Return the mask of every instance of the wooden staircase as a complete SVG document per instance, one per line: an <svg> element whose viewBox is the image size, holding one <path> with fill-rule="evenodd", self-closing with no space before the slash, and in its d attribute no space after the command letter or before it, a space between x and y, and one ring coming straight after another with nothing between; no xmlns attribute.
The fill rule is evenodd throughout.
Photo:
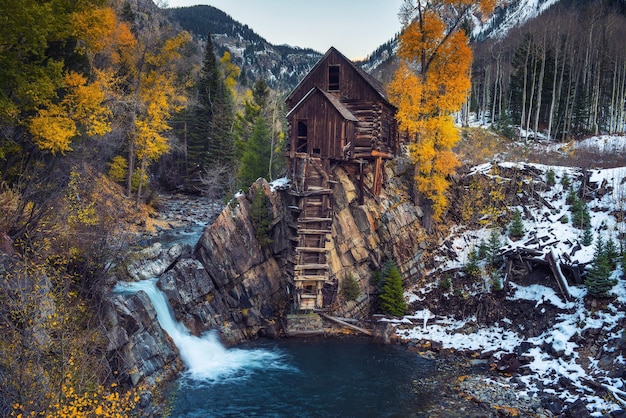
<svg viewBox="0 0 626 418"><path fill-rule="evenodd" d="M295 249L293 263L293 276L296 293L293 298L298 312L312 311L323 307L323 296L322 289L329 280L328 250L326 245L331 229L333 217L332 210L331 188L327 167L324 167L321 159L303 155L292 160L292 180L290 193L295 197L295 204L291 209L297 212L297 220L295 226L295 234L292 238Z"/></svg>

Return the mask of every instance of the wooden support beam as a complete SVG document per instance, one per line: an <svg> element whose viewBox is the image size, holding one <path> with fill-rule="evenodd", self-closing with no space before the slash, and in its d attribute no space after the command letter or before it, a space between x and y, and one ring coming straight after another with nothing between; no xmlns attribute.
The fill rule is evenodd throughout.
<svg viewBox="0 0 626 418"><path fill-rule="evenodd" d="M298 234L315 235L321 235L330 234L332 230L328 229L298 229Z"/></svg>
<svg viewBox="0 0 626 418"><path fill-rule="evenodd" d="M302 252L321 253L327 252L329 251L327 248L323 247L296 247L296 251L298 252Z"/></svg>
<svg viewBox="0 0 626 418"><path fill-rule="evenodd" d="M296 265L293 269L297 271L302 270L325 270L329 269L329 265L327 264L303 264L299 265Z"/></svg>

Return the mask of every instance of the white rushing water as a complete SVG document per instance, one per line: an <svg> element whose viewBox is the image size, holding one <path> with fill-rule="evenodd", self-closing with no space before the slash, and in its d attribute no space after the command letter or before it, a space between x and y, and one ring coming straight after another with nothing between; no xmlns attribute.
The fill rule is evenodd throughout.
<svg viewBox="0 0 626 418"><path fill-rule="evenodd" d="M221 343L215 331L210 331L198 337L191 334L189 330L182 324L176 321L166 297L156 286L157 278L136 282L127 282L119 283L114 287L114 292L124 294L130 294L143 291L148 295L156 311L158 320L161 326L173 340L187 369L186 375L194 380L210 382L219 382L228 379L245 377L248 373L256 369L289 369L281 352L261 349L253 349L225 348Z"/></svg>

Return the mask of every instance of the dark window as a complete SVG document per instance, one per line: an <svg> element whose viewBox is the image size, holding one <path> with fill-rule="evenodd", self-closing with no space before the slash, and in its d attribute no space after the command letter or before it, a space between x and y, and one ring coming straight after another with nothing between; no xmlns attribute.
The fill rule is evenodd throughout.
<svg viewBox="0 0 626 418"><path fill-rule="evenodd" d="M338 91L340 86L340 65L329 65L328 70L328 91Z"/></svg>
<svg viewBox="0 0 626 418"><path fill-rule="evenodd" d="M299 120L297 123L297 136L296 153L307 153L307 144L308 134L307 123L303 120Z"/></svg>

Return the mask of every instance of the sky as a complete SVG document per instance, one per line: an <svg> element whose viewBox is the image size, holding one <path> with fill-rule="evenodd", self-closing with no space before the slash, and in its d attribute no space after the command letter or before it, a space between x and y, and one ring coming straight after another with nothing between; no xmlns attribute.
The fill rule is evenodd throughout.
<svg viewBox="0 0 626 418"><path fill-rule="evenodd" d="M163 0L157 3L170 8L191 6L200 4L211 5L223 11L239 22L247 25L258 34L271 43L278 45L285 44L306 48L311 48L324 54L332 45L351 60L363 59L384 43L392 39L401 29L398 13L403 0L229 0Z"/></svg>

